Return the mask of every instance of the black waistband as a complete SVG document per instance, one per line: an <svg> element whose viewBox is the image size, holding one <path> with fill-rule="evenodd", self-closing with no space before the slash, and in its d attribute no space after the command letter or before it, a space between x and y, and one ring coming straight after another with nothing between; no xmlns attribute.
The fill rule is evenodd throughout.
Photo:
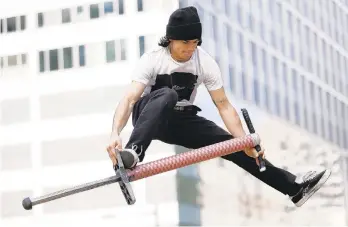
<svg viewBox="0 0 348 227"><path fill-rule="evenodd" d="M187 106L175 106L174 109L175 111L186 112L198 112L202 110L198 107L194 105L189 105Z"/></svg>

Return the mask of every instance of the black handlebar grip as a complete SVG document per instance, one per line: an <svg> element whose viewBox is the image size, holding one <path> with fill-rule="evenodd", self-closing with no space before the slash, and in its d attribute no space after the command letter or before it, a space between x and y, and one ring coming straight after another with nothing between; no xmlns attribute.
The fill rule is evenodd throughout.
<svg viewBox="0 0 348 227"><path fill-rule="evenodd" d="M245 121L250 133L255 133L255 130L252 123L249 115L246 109L242 108L244 109L241 110ZM258 159L260 166L260 172L262 172L266 170L265 162L264 161L260 155L258 158ZM256 145L255 148L258 153L259 151L260 153L261 149L260 145Z"/></svg>

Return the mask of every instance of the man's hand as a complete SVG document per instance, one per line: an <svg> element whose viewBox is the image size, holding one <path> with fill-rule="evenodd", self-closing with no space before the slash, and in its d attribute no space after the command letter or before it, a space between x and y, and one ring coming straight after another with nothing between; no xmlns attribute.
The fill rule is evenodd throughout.
<svg viewBox="0 0 348 227"><path fill-rule="evenodd" d="M114 166L117 164L117 159L115 151L115 149L120 150L122 149L122 142L121 138L117 133L113 133L110 138L110 141L108 146L107 147L107 151L112 162Z"/></svg>
<svg viewBox="0 0 348 227"><path fill-rule="evenodd" d="M261 145L261 151L259 152L257 152L255 148L248 148L243 151L247 154L245 155L247 155L252 158L255 158L256 160L257 165L260 165L258 158L258 156L261 156L262 160L263 159L265 158L264 149Z"/></svg>

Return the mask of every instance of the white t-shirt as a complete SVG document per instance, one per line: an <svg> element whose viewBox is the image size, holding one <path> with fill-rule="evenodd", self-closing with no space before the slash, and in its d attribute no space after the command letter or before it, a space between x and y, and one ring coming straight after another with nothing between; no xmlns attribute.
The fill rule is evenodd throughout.
<svg viewBox="0 0 348 227"><path fill-rule="evenodd" d="M149 94L150 92L160 88L167 87L175 90L178 95L178 99L177 106L193 105L197 91L197 87L203 83L206 87L208 91L219 89L223 86L223 83L219 67L214 59L205 51L199 46L198 46L190 60L186 62L178 62L173 59L170 54L169 48L159 46L154 49L145 53L142 55L136 68L132 75L132 80L143 83L147 86L142 96Z"/></svg>

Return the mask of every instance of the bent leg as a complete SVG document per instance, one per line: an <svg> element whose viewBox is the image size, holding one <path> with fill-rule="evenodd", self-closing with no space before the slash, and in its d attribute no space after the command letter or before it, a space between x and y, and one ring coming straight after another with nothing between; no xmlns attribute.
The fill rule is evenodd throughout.
<svg viewBox="0 0 348 227"><path fill-rule="evenodd" d="M148 147L157 134L165 132L161 130L161 126L165 126L167 121L171 114L173 109L177 102L178 97L176 92L174 90L167 88L163 88L152 92L148 95L139 100L134 107L133 112L133 122L134 128L132 132L129 140L125 148L132 149L138 154L140 162L144 159L145 152Z"/></svg>

